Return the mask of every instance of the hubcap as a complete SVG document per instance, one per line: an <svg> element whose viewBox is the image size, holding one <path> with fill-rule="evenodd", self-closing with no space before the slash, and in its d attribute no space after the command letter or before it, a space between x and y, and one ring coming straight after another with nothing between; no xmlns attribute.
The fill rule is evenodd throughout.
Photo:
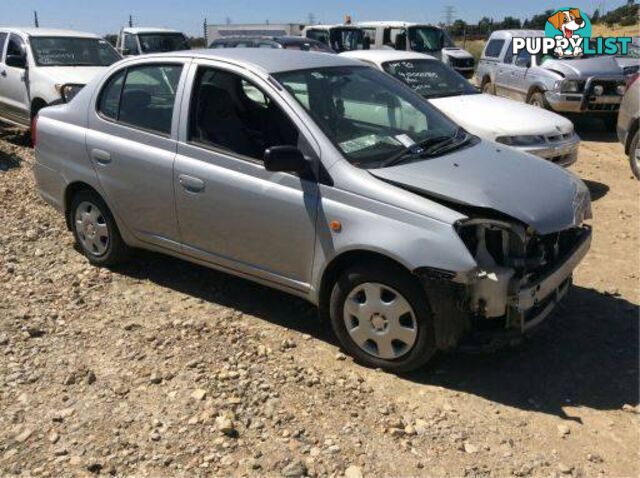
<svg viewBox="0 0 640 478"><path fill-rule="evenodd" d="M378 358L390 360L399 358L407 354L416 342L418 331L417 323L414 312L408 301L395 290L385 285L377 283L364 283L355 287L349 294L344 305L343 317L346 328L352 340L363 350L367 353Z"/></svg>
<svg viewBox="0 0 640 478"><path fill-rule="evenodd" d="M84 250L88 253L94 256L100 256L106 253L109 246L109 230L102 212L96 205L87 201L83 201L76 210L75 219L76 231L80 242Z"/></svg>

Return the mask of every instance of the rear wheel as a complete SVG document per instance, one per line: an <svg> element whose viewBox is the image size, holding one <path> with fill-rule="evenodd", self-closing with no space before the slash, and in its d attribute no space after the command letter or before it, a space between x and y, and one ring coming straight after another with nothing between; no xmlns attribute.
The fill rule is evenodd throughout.
<svg viewBox="0 0 640 478"><path fill-rule="evenodd" d="M632 171L635 177L640 180L640 131L636 131L631 142L629 150L629 160Z"/></svg>
<svg viewBox="0 0 640 478"><path fill-rule="evenodd" d="M330 316L333 328L344 349L358 361L368 366L384 369L395 372L406 372L417 368L426 363L434 354L436 350L433 322L425 294L415 277L399 267L382 264L380 265L359 265L346 270L338 279L334 285L330 300Z"/></svg>
<svg viewBox="0 0 640 478"><path fill-rule="evenodd" d="M74 196L69 209L69 219L76 242L91 264L98 266L112 266L124 261L130 256L130 249L123 241L111 212L100 196L93 192L84 189Z"/></svg>

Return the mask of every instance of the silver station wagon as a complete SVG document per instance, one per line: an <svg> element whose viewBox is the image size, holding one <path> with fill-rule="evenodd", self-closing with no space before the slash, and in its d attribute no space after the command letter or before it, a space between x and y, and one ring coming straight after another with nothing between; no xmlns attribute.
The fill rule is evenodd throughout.
<svg viewBox="0 0 640 478"><path fill-rule="evenodd" d="M151 55L121 61L84 88L71 103L41 110L36 123L36 178L40 195L62 213L79 246L92 264L108 267L127 258L132 248L151 249L215 268L300 296L317 305L322 316L329 319L342 346L361 363L398 372L422 366L436 351L450 348L463 339L485 344L514 339L546 318L570 286L573 271L590 247L591 229L583 222L591 216L589 192L581 179L551 163L472 136L399 81L349 58L323 54L282 50L228 49Z"/></svg>

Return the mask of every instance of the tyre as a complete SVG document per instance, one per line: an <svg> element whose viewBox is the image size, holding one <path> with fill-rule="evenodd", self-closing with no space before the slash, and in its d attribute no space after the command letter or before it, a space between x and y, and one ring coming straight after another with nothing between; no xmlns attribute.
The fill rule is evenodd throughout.
<svg viewBox="0 0 640 478"><path fill-rule="evenodd" d="M100 196L93 192L86 190L78 192L73 198L69 210L69 219L76 243L91 264L98 266L112 266L124 262L130 255L130 249L123 241L111 212Z"/></svg>
<svg viewBox="0 0 640 478"><path fill-rule="evenodd" d="M381 265L361 265L352 267L340 275L333 288L330 299L329 313L333 329L344 349L357 361L367 366L384 369L393 372L406 372L422 366L433 356L436 350L436 344L433 320L425 293L416 278L402 268L383 264Z"/></svg>
<svg viewBox="0 0 640 478"><path fill-rule="evenodd" d="M530 105L541 108L545 109L549 109L545 98L542 92L535 92L529 97L528 104Z"/></svg>
<svg viewBox="0 0 640 478"><path fill-rule="evenodd" d="M640 180L640 131L636 131L631 142L629 150L629 160L632 172L636 178Z"/></svg>
<svg viewBox="0 0 640 478"><path fill-rule="evenodd" d="M487 81L482 87L482 92L486 94L496 95L494 84L491 81Z"/></svg>

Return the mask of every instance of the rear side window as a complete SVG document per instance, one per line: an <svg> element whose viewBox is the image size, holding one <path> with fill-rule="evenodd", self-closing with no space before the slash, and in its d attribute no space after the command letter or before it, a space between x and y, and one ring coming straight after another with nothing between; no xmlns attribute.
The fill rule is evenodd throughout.
<svg viewBox="0 0 640 478"><path fill-rule="evenodd" d="M0 60L2 59L4 50L5 42L6 44L7 33L3 32L0 32Z"/></svg>
<svg viewBox="0 0 640 478"><path fill-rule="evenodd" d="M484 57L492 58L498 58L501 52L505 42L505 40L499 39L493 39L495 40L490 40L485 49Z"/></svg>
<svg viewBox="0 0 640 478"><path fill-rule="evenodd" d="M137 55L139 54L138 47L136 40L134 36L129 34L125 34L124 39L124 49L128 51L129 54L133 55Z"/></svg>
<svg viewBox="0 0 640 478"><path fill-rule="evenodd" d="M147 65L131 68L117 73L108 82L101 94L99 104L99 111L102 116L115 121L149 131L168 135L171 131L171 125L175 101L176 92L182 69L182 65Z"/></svg>
<svg viewBox="0 0 640 478"><path fill-rule="evenodd" d="M119 103L126 70L122 70L112 77L104 88L100 98L99 110L102 115L113 120L117 120L118 118Z"/></svg>
<svg viewBox="0 0 640 478"><path fill-rule="evenodd" d="M10 34L9 41L7 48L6 57L11 55L16 56L24 56L26 53L24 42L22 39L14 34Z"/></svg>

